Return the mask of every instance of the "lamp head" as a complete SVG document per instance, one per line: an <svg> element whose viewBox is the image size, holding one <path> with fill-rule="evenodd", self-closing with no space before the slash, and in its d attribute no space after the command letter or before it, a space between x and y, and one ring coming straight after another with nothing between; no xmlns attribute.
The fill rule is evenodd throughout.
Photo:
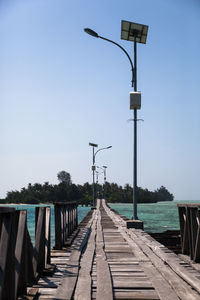
<svg viewBox="0 0 200 300"><path fill-rule="evenodd" d="M98 38L99 37L97 33L91 29L89 28L84 28L84 31L88 34L94 37Z"/></svg>
<svg viewBox="0 0 200 300"><path fill-rule="evenodd" d="M107 149L113 148L112 147L112 146L108 146Z"/></svg>
<svg viewBox="0 0 200 300"><path fill-rule="evenodd" d="M89 143L90 146L94 147L98 147L98 145L93 143Z"/></svg>

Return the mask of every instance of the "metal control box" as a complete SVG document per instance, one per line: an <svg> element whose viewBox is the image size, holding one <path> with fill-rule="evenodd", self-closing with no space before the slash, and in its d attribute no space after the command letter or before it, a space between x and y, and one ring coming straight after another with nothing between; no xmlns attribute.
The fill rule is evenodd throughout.
<svg viewBox="0 0 200 300"><path fill-rule="evenodd" d="M137 92L133 91L131 92L130 93L130 109L140 109L141 107L141 92Z"/></svg>

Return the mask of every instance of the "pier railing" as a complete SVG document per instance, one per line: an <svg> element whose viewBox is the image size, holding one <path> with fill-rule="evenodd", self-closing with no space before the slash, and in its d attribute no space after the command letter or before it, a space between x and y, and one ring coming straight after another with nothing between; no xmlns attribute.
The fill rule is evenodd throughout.
<svg viewBox="0 0 200 300"><path fill-rule="evenodd" d="M51 226L50 222L51 218L51 211L50 207L35 207L35 245L33 246L27 226L27 211L8 207L0 207L0 300L11 300L15 299L22 294L26 294L26 288L34 283L38 279L40 275L51 271L53 267L51 264L50 256L51 244ZM59 204L55 203L55 240L60 242L56 244L57 249L63 247L67 238L77 226L78 222L77 217L77 205L74 203L67 203Z"/></svg>
<svg viewBox="0 0 200 300"><path fill-rule="evenodd" d="M196 262L200 262L200 204L197 204L194 203L190 204L178 204L179 217L180 227L181 239L182 253L190 256L191 259Z"/></svg>
<svg viewBox="0 0 200 300"><path fill-rule="evenodd" d="M62 203L54 203L55 226L55 244L54 249L60 249L66 245L67 240L74 230L75 229L76 229L78 225L77 205L78 204L74 202L64 203L60 202Z"/></svg>

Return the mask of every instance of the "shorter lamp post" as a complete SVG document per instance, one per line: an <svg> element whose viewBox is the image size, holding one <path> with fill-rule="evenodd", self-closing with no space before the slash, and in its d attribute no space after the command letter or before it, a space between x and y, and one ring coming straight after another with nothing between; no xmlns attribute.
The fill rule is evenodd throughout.
<svg viewBox="0 0 200 300"><path fill-rule="evenodd" d="M93 209L95 206L95 186L94 177L94 173L96 169L95 162L95 158L98 152L104 150L112 148L112 146L110 146L98 149L96 152L94 152L94 148L99 146L98 145L93 143L89 143L89 145L93 147L93 163L92 167L93 175Z"/></svg>
<svg viewBox="0 0 200 300"><path fill-rule="evenodd" d="M94 186L95 182L94 184L94 179L95 165L95 159L94 148L97 147L98 147L98 145L93 143L89 143L89 145L93 147L93 164L92 165L93 179L92 193L93 195L93 208L95 205L95 193Z"/></svg>

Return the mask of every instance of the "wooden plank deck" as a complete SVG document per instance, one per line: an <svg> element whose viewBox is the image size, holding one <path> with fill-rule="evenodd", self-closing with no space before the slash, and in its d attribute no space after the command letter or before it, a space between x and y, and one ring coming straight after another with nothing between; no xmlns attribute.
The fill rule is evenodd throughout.
<svg viewBox="0 0 200 300"><path fill-rule="evenodd" d="M120 216L108 208L104 200L97 202L97 207L81 225L75 238L71 246L63 250L51 250L51 263L57 265L53 275L40 278L37 284L28 289L28 294L22 299L53 299L58 300L65 299L86 300L93 299L102 300L121 299L176 300L180 299L187 300L200 300L200 273L198 268L193 268L190 264L156 241L149 235L141 230L126 228L126 223Z"/></svg>

